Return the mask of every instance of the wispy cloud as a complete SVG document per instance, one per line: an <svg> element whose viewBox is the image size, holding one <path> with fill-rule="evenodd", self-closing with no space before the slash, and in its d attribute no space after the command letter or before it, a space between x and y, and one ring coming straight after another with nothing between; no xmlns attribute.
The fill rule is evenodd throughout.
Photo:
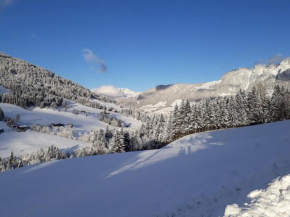
<svg viewBox="0 0 290 217"><path fill-rule="evenodd" d="M0 0L0 10L1 10L5 7L12 4L14 1L15 0Z"/></svg>
<svg viewBox="0 0 290 217"><path fill-rule="evenodd" d="M93 64L98 64L100 68L99 71L103 73L107 72L107 66L105 62L100 58L95 55L92 50L88 49L83 49L83 56L86 62L93 67L94 70Z"/></svg>
<svg viewBox="0 0 290 217"><path fill-rule="evenodd" d="M285 59L287 58L282 56L284 55L280 54L275 54L277 55L274 55L267 59L261 59L255 62L255 65L260 64L270 65L273 64L278 64L284 60Z"/></svg>

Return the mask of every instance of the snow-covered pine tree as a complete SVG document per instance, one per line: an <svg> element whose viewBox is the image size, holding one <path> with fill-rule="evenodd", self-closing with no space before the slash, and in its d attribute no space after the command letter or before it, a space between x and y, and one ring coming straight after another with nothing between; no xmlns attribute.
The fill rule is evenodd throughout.
<svg viewBox="0 0 290 217"><path fill-rule="evenodd" d="M110 148L112 153L120 153L124 152L125 144L124 145L124 140L123 129L121 128L120 130L116 130L114 131L112 139L111 138L111 143Z"/></svg>
<svg viewBox="0 0 290 217"><path fill-rule="evenodd" d="M243 95L241 91L239 91L236 95L235 99L236 103L236 111L238 116L237 125L238 126L245 126L249 124L248 116L246 108L246 100L245 100Z"/></svg>
<svg viewBox="0 0 290 217"><path fill-rule="evenodd" d="M261 103L260 94L255 86L254 86L250 92L249 92L248 96L249 114L249 119L251 124L257 124L262 123L262 107Z"/></svg>
<svg viewBox="0 0 290 217"><path fill-rule="evenodd" d="M180 132L180 122L179 109L177 105L177 103L174 108L174 110L172 116L172 131L174 141L176 139L177 139Z"/></svg>

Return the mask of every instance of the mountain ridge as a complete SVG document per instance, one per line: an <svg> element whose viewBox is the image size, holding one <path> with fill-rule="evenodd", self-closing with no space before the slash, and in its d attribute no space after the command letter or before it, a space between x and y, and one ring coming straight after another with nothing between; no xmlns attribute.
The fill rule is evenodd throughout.
<svg viewBox="0 0 290 217"><path fill-rule="evenodd" d="M135 97L129 98L121 98L117 101L124 107L133 107L143 109L149 111L157 111L162 112L165 108L166 112L170 106L172 111L172 104L179 100L179 101L187 99L192 102L200 100L202 98L213 98L232 95L236 94L241 89L247 91L251 90L252 87L261 84L266 88L267 94L271 94L273 88L276 84L288 87L290 79L290 74L288 70L290 70L290 58L288 58L283 60L280 64L265 65L261 64L256 65L252 68L248 68L242 67L228 72L221 76L220 80L203 83L192 83L182 84L182 83L166 85L159 85L144 92ZM157 106L161 102L162 106Z"/></svg>

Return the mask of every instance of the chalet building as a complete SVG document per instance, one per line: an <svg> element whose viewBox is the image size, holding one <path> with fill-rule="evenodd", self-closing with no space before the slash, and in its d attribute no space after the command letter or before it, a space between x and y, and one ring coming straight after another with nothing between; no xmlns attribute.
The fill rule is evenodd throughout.
<svg viewBox="0 0 290 217"><path fill-rule="evenodd" d="M11 125L11 128L19 132L26 132L28 128L27 126L21 126L15 125Z"/></svg>
<svg viewBox="0 0 290 217"><path fill-rule="evenodd" d="M27 126L18 126L18 130L17 128L18 132L26 132L28 128Z"/></svg>
<svg viewBox="0 0 290 217"><path fill-rule="evenodd" d="M63 127L65 125L60 123L56 124L52 123L51 126L54 127Z"/></svg>

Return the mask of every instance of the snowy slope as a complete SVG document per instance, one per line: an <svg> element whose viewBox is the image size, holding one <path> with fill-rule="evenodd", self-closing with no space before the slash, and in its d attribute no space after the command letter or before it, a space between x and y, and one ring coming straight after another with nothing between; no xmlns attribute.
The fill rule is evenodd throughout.
<svg viewBox="0 0 290 217"><path fill-rule="evenodd" d="M246 203L244 207L240 207L236 204L230 205L226 207L225 217L250 217L248 216L257 217L261 216L266 217L290 217L290 175L285 176L277 179L273 181L267 189L263 190L256 190L250 193L248 196L251 200L250 204Z"/></svg>
<svg viewBox="0 0 290 217"><path fill-rule="evenodd" d="M81 147L90 147L91 145L90 143L86 142L69 139L53 135L35 132L29 130L25 132L17 132L10 129L12 128L7 127L6 123L0 121L0 128L4 129L4 133L0 134L0 156L4 158L10 156L12 150L16 156L21 155L27 154L40 149L42 147L45 151L49 146L53 145L61 149L66 150L71 152Z"/></svg>
<svg viewBox="0 0 290 217"><path fill-rule="evenodd" d="M4 112L5 116L15 118L16 114L21 114L20 124L24 125L28 125L37 124L45 125L53 123L60 123L67 124L71 123L74 125L73 130L77 132L81 132L94 130L99 129L105 129L107 125L111 128L115 128L98 120L98 114L103 110L91 108L71 101L67 101L70 107L66 112L62 109L61 111L55 110L48 108L41 109L39 108L35 108L31 110L24 109L20 107L10 104L0 103L0 107ZM131 127L127 129L137 129L141 126L141 122L133 118L122 115L118 113L110 112L112 116L115 116L123 121L128 124L131 123ZM88 117L81 113L77 115L73 114L71 110L76 109L80 111L84 110L91 113Z"/></svg>
<svg viewBox="0 0 290 217"><path fill-rule="evenodd" d="M196 134L185 137L159 150L155 150L87 157L46 163L5 172L0 174L1 195L0 200L0 216L11 217L21 216L26 217L59 217L68 216L72 217L87 216L116 217L134 217L173 216L194 217L223 216L226 206L232 204L237 204L241 206L248 200L247 195L254 190L264 188L274 179L278 176L290 173L290 120L276 123Z"/></svg>
<svg viewBox="0 0 290 217"><path fill-rule="evenodd" d="M4 94L9 92L9 90L4 87L0 85L0 94Z"/></svg>

